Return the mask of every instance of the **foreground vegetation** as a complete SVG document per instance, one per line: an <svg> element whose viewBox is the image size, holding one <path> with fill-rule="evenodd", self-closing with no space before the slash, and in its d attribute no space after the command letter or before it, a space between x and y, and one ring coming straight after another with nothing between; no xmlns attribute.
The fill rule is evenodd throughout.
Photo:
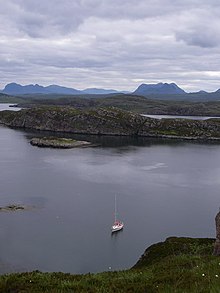
<svg viewBox="0 0 220 293"><path fill-rule="evenodd" d="M181 238L171 237L164 242L153 245L146 250L144 254L135 266L129 270L114 272L107 272L95 274L75 275L60 273L43 273L38 271L26 273L5 275L0 276L0 292L9 293L36 293L41 292L62 293L94 292L111 293L115 292L119 293L126 292L144 293L157 292L177 292L181 293L186 292L193 293L220 292L220 258L212 256L214 239L203 239Z"/></svg>

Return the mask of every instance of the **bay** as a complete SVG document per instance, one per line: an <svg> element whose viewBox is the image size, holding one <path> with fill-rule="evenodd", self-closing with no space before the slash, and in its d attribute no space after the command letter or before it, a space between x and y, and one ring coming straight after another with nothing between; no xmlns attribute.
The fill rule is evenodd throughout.
<svg viewBox="0 0 220 293"><path fill-rule="evenodd" d="M6 110L15 111L19 111L21 108L14 106L16 104L4 103L0 103L0 111Z"/></svg>
<svg viewBox="0 0 220 293"><path fill-rule="evenodd" d="M126 269L134 265L146 248L153 243L165 240L168 236L215 237L214 217L220 207L220 145L216 143L202 143L167 140L154 140L146 138L135 139L126 137L92 136L69 135L69 137L88 140L100 146L93 148L73 149L67 150L39 148L30 145L29 141L32 136L51 135L47 133L18 131L0 125L0 206L14 203L34 206L33 210L10 213L0 212L0 273L35 270L46 271L60 271L74 273L82 273ZM111 235L111 228L114 218L114 198L116 193L119 217L125 224L124 231Z"/></svg>

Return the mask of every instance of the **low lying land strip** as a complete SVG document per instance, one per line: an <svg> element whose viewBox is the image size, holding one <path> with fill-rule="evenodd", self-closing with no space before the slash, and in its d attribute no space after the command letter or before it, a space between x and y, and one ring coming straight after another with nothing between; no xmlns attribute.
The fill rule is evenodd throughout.
<svg viewBox="0 0 220 293"><path fill-rule="evenodd" d="M91 146L93 145L89 142L85 141L80 141L66 138L50 137L45 137L41 138L32 138L30 142L33 146L43 147L58 148L65 148L70 149L68 148L82 147L86 147Z"/></svg>

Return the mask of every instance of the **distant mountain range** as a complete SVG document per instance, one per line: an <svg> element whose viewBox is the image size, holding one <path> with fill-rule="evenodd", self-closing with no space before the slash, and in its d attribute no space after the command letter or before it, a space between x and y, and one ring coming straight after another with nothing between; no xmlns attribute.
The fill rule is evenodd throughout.
<svg viewBox="0 0 220 293"><path fill-rule="evenodd" d="M1 93L13 95L35 94L60 94L71 95L92 94L105 94L120 93L120 92L115 90L109 89L102 89L90 88L83 90L79 90L72 88L65 87L57 85L50 85L45 87L37 84L23 85L25 86L15 83L10 83L5 86L5 87L1 92Z"/></svg>
<svg viewBox="0 0 220 293"><path fill-rule="evenodd" d="M5 87L0 93L11 95L39 94L52 94L75 95L79 95L88 94L99 95L99 94L103 95L112 94L127 93L142 96L156 95L160 97L170 95L191 95L196 94L203 95L208 93L204 91L200 91L196 93L188 93L186 92L174 83L168 83L146 84L141 84L133 93L126 91L119 91L112 89L88 88L83 90L79 90L74 88L70 88L57 85L42 86L37 84L23 85L25 86L15 83L8 83ZM217 91L210 94L220 93L220 88Z"/></svg>

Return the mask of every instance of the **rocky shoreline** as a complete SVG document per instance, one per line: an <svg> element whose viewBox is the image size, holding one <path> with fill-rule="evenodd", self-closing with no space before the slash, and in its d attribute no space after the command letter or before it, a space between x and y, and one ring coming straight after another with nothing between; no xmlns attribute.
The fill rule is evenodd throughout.
<svg viewBox="0 0 220 293"><path fill-rule="evenodd" d="M42 138L33 138L30 140L30 144L34 146L42 147L57 148L67 149L79 147L88 147L93 145L89 142L85 141L80 141L66 138L52 137L44 137Z"/></svg>
<svg viewBox="0 0 220 293"><path fill-rule="evenodd" d="M180 139L189 140L220 140L220 119L197 120L181 119L156 119L147 117L131 112L121 110L116 108L85 110L81 110L68 107L46 107L42 107L27 109L23 109L19 111L4 111L0 112L0 123L13 128L20 128L47 131L81 134L103 135L126 136L134 136L158 138Z"/></svg>

